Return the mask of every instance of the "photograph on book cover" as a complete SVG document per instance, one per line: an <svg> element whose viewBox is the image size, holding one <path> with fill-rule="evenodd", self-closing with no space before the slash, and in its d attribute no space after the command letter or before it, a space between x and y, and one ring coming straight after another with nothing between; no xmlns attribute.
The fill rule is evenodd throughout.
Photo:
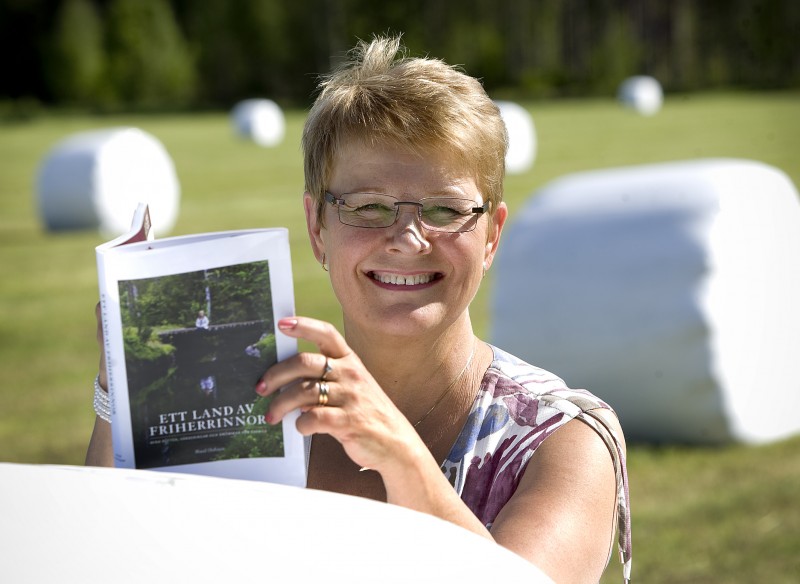
<svg viewBox="0 0 800 584"><path fill-rule="evenodd" d="M253 389L260 375L277 360L268 260L142 279L121 280L118 284L128 392L136 467L144 469L243 458L284 457L283 425L270 425L263 418L270 400L256 396Z"/></svg>

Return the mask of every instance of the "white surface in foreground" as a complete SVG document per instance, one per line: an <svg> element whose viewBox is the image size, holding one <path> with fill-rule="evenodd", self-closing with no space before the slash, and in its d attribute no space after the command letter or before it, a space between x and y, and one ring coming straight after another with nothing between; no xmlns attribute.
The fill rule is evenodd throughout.
<svg viewBox="0 0 800 584"><path fill-rule="evenodd" d="M513 581L542 584L552 581L527 561L485 539L439 519L399 507L350 496L274 484L147 471L11 464L0 464L0 581L12 583L57 582L101 583L184 582L195 584L237 582L387 583Z"/></svg>

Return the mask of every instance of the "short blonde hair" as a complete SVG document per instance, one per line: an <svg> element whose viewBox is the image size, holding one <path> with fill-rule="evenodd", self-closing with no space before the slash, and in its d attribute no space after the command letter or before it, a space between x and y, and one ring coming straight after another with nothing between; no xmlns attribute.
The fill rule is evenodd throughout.
<svg viewBox="0 0 800 584"><path fill-rule="evenodd" d="M498 109L478 80L437 59L408 57L398 37L377 37L370 42L360 41L349 54L350 59L320 81L318 95L305 123L302 140L306 189L316 201L318 218L322 219L324 197L338 152L354 143L372 145L389 144L420 153L442 152L462 168L470 170L484 199L489 201L493 212L502 199L508 134Z"/></svg>

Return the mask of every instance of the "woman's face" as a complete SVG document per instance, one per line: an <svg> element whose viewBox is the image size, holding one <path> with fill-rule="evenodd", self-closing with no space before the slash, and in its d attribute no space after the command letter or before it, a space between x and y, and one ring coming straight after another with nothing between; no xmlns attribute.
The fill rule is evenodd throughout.
<svg viewBox="0 0 800 584"><path fill-rule="evenodd" d="M384 228L355 227L342 224L333 205L326 203L323 213L325 228L318 224L314 200L307 194L305 198L306 216L313 247L318 260L325 254L334 291L342 307L348 335L355 327L365 331L379 331L391 336L417 336L427 332L440 333L460 318L466 318L468 306L493 258L507 212L504 203L493 213L480 216L473 231L459 233L428 232L418 221L416 207L403 204L395 225ZM328 189L336 197L353 192L373 192L391 195L402 201L417 201L424 197L439 196L471 199L480 205L484 202L472 176L448 163L445 157L419 156L394 147L368 147L357 145L345 149L335 162Z"/></svg>

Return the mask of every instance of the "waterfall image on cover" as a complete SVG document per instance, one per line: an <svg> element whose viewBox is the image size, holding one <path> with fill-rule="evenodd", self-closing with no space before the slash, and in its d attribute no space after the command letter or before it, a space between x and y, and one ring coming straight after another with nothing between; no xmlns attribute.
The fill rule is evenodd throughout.
<svg viewBox="0 0 800 584"><path fill-rule="evenodd" d="M145 279L120 281L119 286L125 353L125 361L137 468L148 468L252 457L284 457L282 426L269 424L263 419L270 400L256 396L253 387L264 371L277 360L268 261L248 263Z"/></svg>

